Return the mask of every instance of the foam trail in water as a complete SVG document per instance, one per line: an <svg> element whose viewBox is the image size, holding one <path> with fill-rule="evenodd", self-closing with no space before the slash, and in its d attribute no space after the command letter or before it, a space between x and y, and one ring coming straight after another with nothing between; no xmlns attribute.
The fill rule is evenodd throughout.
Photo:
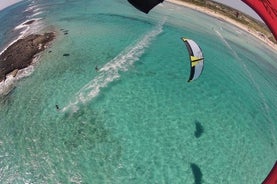
<svg viewBox="0 0 277 184"><path fill-rule="evenodd" d="M235 50L234 52L234 50L223 36L218 30L215 30L215 31L217 35L224 43L232 53L235 57L236 59L240 59L240 58L236 52Z"/></svg>
<svg viewBox="0 0 277 184"><path fill-rule="evenodd" d="M268 114L268 117L270 117L270 109L268 104L267 104L265 96L260 87L257 83L252 75L252 74L248 69L246 65L242 60L237 53L231 46L228 42L219 31L215 30L215 31L218 36L230 50L234 56L239 62L243 67L244 68L246 73L251 81L253 85L256 89L257 90L263 105L263 108L266 114ZM275 130L275 128L273 120L270 118L269 120L271 124L272 129ZM272 131L272 136L274 141L276 142L276 137L274 131Z"/></svg>
<svg viewBox="0 0 277 184"><path fill-rule="evenodd" d="M149 32L140 40L134 45L128 47L118 55L110 61L99 70L99 75L92 80L81 89L79 91L75 96L75 100L61 110L64 112L70 109L75 113L78 109L78 105L87 103L95 97L100 93L101 88L107 87L108 84L114 81L120 77L119 71L127 71L129 67L141 57L145 50L151 43L153 39L159 35L162 31L164 21L159 24L151 31Z"/></svg>
<svg viewBox="0 0 277 184"><path fill-rule="evenodd" d="M242 60L237 53L231 46L228 42L219 31L215 30L217 31L215 31L220 38L222 40L232 53L233 55L236 59L243 67L246 72L246 73L253 84L255 88L256 88L259 93L264 105L265 110L268 111L269 107L265 100L264 94L262 92L259 86L252 75L252 74L248 69L246 65Z"/></svg>

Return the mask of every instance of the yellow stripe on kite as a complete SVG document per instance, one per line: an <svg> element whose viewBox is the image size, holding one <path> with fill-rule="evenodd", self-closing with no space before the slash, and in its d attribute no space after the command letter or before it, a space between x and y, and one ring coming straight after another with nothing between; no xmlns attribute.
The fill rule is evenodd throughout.
<svg viewBox="0 0 277 184"><path fill-rule="evenodd" d="M190 58L192 62L200 60L201 58L193 56L190 56Z"/></svg>
<svg viewBox="0 0 277 184"><path fill-rule="evenodd" d="M195 61L191 63L192 67L196 66L199 62L200 61Z"/></svg>
<svg viewBox="0 0 277 184"><path fill-rule="evenodd" d="M196 57L194 56L190 56L191 60L192 64L191 62L192 67L196 66L199 62L199 61L203 59L203 58Z"/></svg>

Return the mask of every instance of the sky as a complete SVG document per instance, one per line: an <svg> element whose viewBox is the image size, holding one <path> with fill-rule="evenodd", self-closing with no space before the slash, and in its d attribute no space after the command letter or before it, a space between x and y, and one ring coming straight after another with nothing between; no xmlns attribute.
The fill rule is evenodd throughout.
<svg viewBox="0 0 277 184"><path fill-rule="evenodd" d="M259 20L261 20L261 18L257 15L255 11L253 10L248 6L240 0L212 0L214 1L222 3L239 10Z"/></svg>
<svg viewBox="0 0 277 184"><path fill-rule="evenodd" d="M20 1L22 0L0 0L0 10L1 10L11 5Z"/></svg>

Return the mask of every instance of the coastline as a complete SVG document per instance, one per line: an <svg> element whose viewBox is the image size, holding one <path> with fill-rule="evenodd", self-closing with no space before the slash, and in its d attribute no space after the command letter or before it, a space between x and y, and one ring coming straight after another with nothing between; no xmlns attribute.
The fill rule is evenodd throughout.
<svg viewBox="0 0 277 184"><path fill-rule="evenodd" d="M260 40L267 45L276 51L277 51L277 44L276 44L271 41L266 37L265 37L261 34L252 28L248 27L248 26L236 21L229 17L216 12L208 8L204 7L198 6L194 4L178 0L166 0L166 2L182 6L198 11L202 13L208 14L208 15L225 21L247 32L253 36Z"/></svg>

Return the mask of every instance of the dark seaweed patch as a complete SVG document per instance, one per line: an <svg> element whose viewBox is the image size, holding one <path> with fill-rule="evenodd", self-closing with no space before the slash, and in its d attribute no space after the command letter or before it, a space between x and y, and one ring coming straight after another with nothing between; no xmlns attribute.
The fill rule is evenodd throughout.
<svg viewBox="0 0 277 184"><path fill-rule="evenodd" d="M200 122L199 121L195 121L195 130L194 134L196 138L198 138L203 134L204 130L204 129Z"/></svg>
<svg viewBox="0 0 277 184"><path fill-rule="evenodd" d="M202 175L203 177L201 170L198 165L197 165L193 163L191 163L190 166L194 177L194 181L196 181L193 183L197 184L201 184L202 182Z"/></svg>

